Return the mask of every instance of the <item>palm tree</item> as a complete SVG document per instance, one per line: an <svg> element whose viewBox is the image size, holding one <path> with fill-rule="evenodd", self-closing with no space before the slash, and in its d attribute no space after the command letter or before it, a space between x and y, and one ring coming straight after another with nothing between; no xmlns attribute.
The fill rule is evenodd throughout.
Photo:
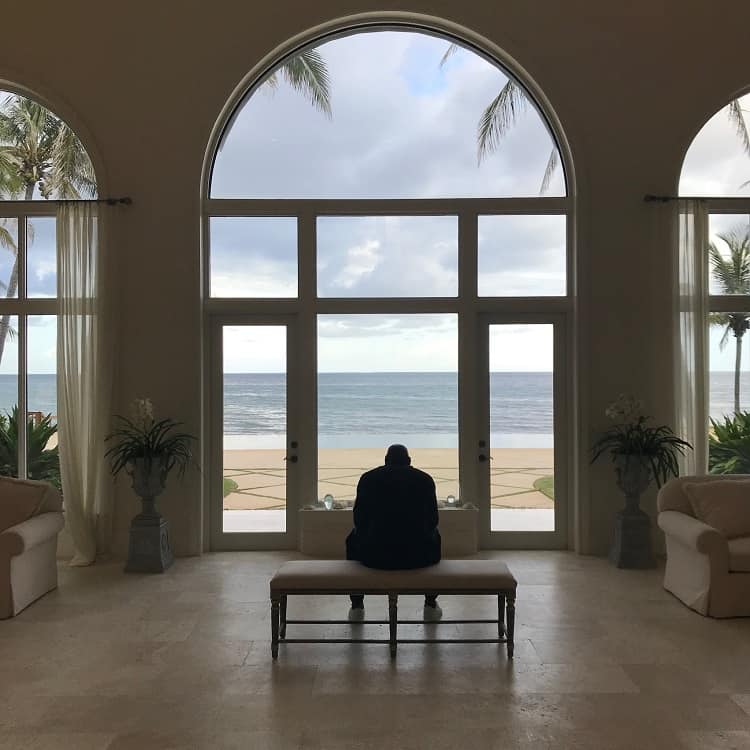
<svg viewBox="0 0 750 750"><path fill-rule="evenodd" d="M0 197L32 200L36 189L44 199L75 199L95 196L96 182L93 166L81 142L70 128L42 105L19 95L8 95L0 109ZM14 262L6 289L6 297L11 298L16 295L18 283L18 254L14 239L6 227L0 227L0 244L14 254ZM4 315L0 321L0 362L9 330L10 315Z"/></svg>
<svg viewBox="0 0 750 750"><path fill-rule="evenodd" d="M718 237L729 247L729 257L725 257L713 242L709 243L709 256L712 272L722 288L722 293L730 295L750 295L750 229L739 227ZM743 337L750 328L750 313L709 313L709 324L726 327L720 342L721 350L726 346L730 333L735 337L735 362L734 407L735 414L740 412L740 381Z"/></svg>

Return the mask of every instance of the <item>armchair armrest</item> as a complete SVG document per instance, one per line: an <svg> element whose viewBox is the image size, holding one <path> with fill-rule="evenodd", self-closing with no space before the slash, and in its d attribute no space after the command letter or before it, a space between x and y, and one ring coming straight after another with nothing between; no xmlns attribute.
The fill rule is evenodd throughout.
<svg viewBox="0 0 750 750"><path fill-rule="evenodd" d="M35 516L21 523L3 530L0 534L0 555L11 557L21 554L25 551L49 540L57 535L64 525L62 512L49 512Z"/></svg>
<svg viewBox="0 0 750 750"><path fill-rule="evenodd" d="M714 528L691 516L680 512L667 510L659 513L657 521L660 528L668 535L675 537L688 547L700 553L709 555L713 558L720 556L728 562L728 543L726 538Z"/></svg>

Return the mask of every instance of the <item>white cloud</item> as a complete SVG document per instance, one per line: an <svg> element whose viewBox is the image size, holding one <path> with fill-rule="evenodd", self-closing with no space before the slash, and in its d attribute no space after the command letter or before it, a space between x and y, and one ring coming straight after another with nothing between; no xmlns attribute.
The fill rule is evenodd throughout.
<svg viewBox="0 0 750 750"><path fill-rule="evenodd" d="M331 283L333 287L342 287L347 290L351 289L364 277L372 273L382 261L382 256L378 251L381 243L377 240L368 240L361 244L346 249L346 259L345 264L341 270L333 279Z"/></svg>

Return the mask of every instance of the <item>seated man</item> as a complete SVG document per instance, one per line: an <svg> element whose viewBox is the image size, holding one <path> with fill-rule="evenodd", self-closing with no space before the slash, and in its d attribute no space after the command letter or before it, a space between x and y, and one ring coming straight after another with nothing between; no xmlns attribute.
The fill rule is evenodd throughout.
<svg viewBox="0 0 750 750"><path fill-rule="evenodd" d="M388 448L385 458L385 465L364 473L359 480L353 514L354 528L346 540L347 559L359 561L369 567L381 569L412 569L436 564L441 559L441 539L438 529L439 520L434 480L430 475L411 466L411 459L405 446L394 444ZM364 595L351 595L350 620L364 619ZM442 613L436 602L437 595L425 595L425 619L436 619Z"/></svg>

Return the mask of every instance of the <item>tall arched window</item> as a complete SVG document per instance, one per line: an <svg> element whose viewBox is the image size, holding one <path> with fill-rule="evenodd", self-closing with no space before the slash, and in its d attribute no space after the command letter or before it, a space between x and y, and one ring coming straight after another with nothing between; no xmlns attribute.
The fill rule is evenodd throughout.
<svg viewBox="0 0 750 750"><path fill-rule="evenodd" d="M389 442L407 443L415 464L434 475L440 503L478 505L484 542L564 546L568 455L563 416L567 381L562 368L567 317L572 313L569 240L572 231L565 162L550 123L526 85L483 51L443 33L407 25L348 28L299 47L249 81L218 128L204 190L204 307L212 352L211 429L214 448L210 481L212 541L214 548L295 544L299 509L303 507L351 507L359 474L379 463Z"/></svg>
<svg viewBox="0 0 750 750"><path fill-rule="evenodd" d="M697 196L698 200L684 201L692 226L686 234L694 236L695 286L692 291L704 311L694 325L697 345L695 392L707 394L705 399L697 398L698 423L694 440L704 442L709 434L708 452L697 468L730 473L746 473L750 466L736 442L738 438L750 439L750 369L747 332L750 328L750 143L747 114L750 109L750 94L734 100L711 117L694 139L685 157L680 182L680 195L686 198Z"/></svg>
<svg viewBox="0 0 750 750"><path fill-rule="evenodd" d="M0 89L0 473L51 481L59 486L59 466L56 453L57 395L56 383L57 299L56 200L95 197L97 189L93 166L80 140L65 122L40 103L21 94ZM26 442L19 445L18 434L23 434L18 415L26 415Z"/></svg>

